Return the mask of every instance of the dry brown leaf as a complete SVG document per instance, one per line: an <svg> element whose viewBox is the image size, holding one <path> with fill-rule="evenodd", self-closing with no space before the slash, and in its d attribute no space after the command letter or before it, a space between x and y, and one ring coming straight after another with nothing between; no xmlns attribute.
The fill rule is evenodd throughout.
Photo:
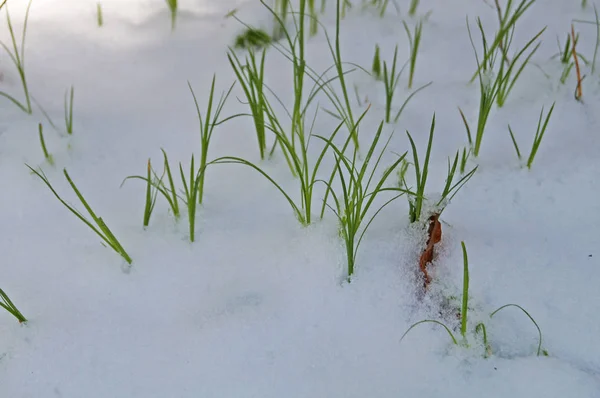
<svg viewBox="0 0 600 398"><path fill-rule="evenodd" d="M439 221L439 214L434 214L429 218L428 237L426 247L421 256L419 262L419 266L424 275L424 287L427 288L431 281L431 278L428 273L427 269L427 265L433 261L434 257L434 252L435 244L441 241L442 233L441 224Z"/></svg>

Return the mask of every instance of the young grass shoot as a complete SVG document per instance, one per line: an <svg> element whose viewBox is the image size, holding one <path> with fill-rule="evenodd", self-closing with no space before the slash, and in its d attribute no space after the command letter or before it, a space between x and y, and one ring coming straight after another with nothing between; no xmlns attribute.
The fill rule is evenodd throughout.
<svg viewBox="0 0 600 398"><path fill-rule="evenodd" d="M468 316L469 284L469 261L466 247L464 242L461 243L463 258L463 281L461 306L459 315L460 321L460 332L461 338L460 345L465 348L469 348L468 336ZM504 309L510 307L515 307L524 312L536 327L538 331L539 338L536 352L537 356L543 355L548 357L548 352L542 348L542 335L541 330L536 322L527 311L520 306L515 304L507 304L490 313L490 320L499 312ZM409 327L399 340L402 341L411 330L417 326L424 323L432 323L443 327L450 337L453 344L459 346L459 341L452 331L452 327L440 321L431 319L427 319L415 323ZM487 330L484 322L479 322L474 329L474 334L476 335L481 333L483 338L484 354L484 359L492 355L491 348L487 336Z"/></svg>
<svg viewBox="0 0 600 398"><path fill-rule="evenodd" d="M43 126L40 122L38 125L38 130L40 143L44 157L46 160L50 165L54 165L54 161L52 156L48 151L46 146L44 137L43 132Z"/></svg>
<svg viewBox="0 0 600 398"><path fill-rule="evenodd" d="M422 218L422 214L426 198L425 191L429 170L431 151L433 144L435 125L435 114L433 115L425 157L422 166L421 165L417 149L411 134L407 131L407 135L412 149L413 164L415 172L416 192L407 194L409 205L409 219L411 223L419 222ZM460 151L457 151L453 162L448 161L448 168L446 181L439 200L435 205L437 214L440 215L447 205L463 186L469 181L476 171L477 167L465 174L454 184L454 181L458 165ZM408 192L410 191L404 175L401 175L400 185Z"/></svg>
<svg viewBox="0 0 600 398"><path fill-rule="evenodd" d="M160 178L152 168L150 158L148 161L148 171L145 177L137 175L128 176L122 182L121 187L128 179L138 179L146 182L146 197L144 219L144 226L148 225L150 217L154 207L157 192L163 196L169 205L175 219L178 220L180 216L179 197L176 191L172 174L168 158L164 149L161 149L163 157L164 170ZM163 181L165 175L167 176L168 186Z"/></svg>
<svg viewBox="0 0 600 398"><path fill-rule="evenodd" d="M222 94L213 113L214 95L216 76L214 74L209 95L208 103L204 118L203 117L195 94L189 81L188 86L192 95L196 109L200 127L201 151L199 170L197 175L198 181L198 190L197 195L199 204L202 204L204 193L205 170L207 163L209 145L215 127L239 115L231 116L219 121L219 118L226 101L230 94L236 82L232 84L227 92ZM192 180L192 174L190 174L190 180ZM191 181L190 185L195 186ZM193 156L192 163L193 165Z"/></svg>
<svg viewBox="0 0 600 398"><path fill-rule="evenodd" d="M418 52L421 40L422 32L422 23L420 20L416 25L414 31L412 35L405 21L403 21L403 25L407 34L409 41L409 46L410 50L409 57L409 71L408 88L411 89L413 84L414 77L416 69L416 64Z"/></svg>
<svg viewBox="0 0 600 398"><path fill-rule="evenodd" d="M384 207L408 191L401 188L383 187L389 176L404 159L407 153L405 153L387 167L380 178L373 180L375 173L391 139L391 134L375 161L370 173L367 172L369 168L382 133L384 124L382 120L361 167L357 162L358 150L355 146L351 158L347 157L344 152L353 136L349 136L342 149L334 144L331 138L318 137L327 143L333 150L336 160L336 166L337 176L341 186L341 190L336 190L330 182L325 182L334 202L334 206L327 205L337 217L340 225L340 234L344 241L346 249L347 265L347 277L349 282L354 273L357 255L360 244L366 232L374 219ZM374 201L380 193L388 191L395 192L394 196L382 205L368 218L368 213ZM375 187L369 191L372 182L376 183Z"/></svg>
<svg viewBox="0 0 600 398"><path fill-rule="evenodd" d="M244 65L240 60L233 50L230 49L228 56L229 61L241 85L251 112L251 116L253 120L257 138L261 160L264 160L267 151L265 118L265 113L267 108L264 90L264 70L266 50L263 50L260 59L260 63L257 63L257 58L254 50L250 48L249 55L249 59L247 56Z"/></svg>
<svg viewBox="0 0 600 398"><path fill-rule="evenodd" d="M554 109L555 104L554 102L545 118L542 125L542 120L544 116L544 108L542 108L538 121L536 132L534 138L530 152L527 161L527 168L531 169L532 165L541 143L548 125L551 116ZM520 160L522 159L520 150L512 129L510 125L508 125L508 130L518 158Z"/></svg>
<svg viewBox="0 0 600 398"><path fill-rule="evenodd" d="M18 320L19 323L24 323L28 321L23 315L17 308L5 292L0 288L0 307L4 309Z"/></svg>
<svg viewBox="0 0 600 398"><path fill-rule="evenodd" d="M17 41L8 9L8 6L6 9L7 25L9 30L13 51L4 43L0 41L0 44L4 49L17 69L24 92L25 100L24 104L13 96L6 93L7 92L0 91L0 96L5 97L27 114L31 114L32 110L30 94L26 78L25 69L25 44L29 13L32 1L30 0L26 10L21 39L20 50L17 44Z"/></svg>

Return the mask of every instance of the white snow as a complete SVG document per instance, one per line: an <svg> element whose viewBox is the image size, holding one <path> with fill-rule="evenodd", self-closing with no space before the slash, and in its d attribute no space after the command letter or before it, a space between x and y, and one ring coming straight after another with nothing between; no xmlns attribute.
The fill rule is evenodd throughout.
<svg viewBox="0 0 600 398"><path fill-rule="evenodd" d="M301 227L281 193L254 170L238 165L217 165L208 169L205 202L197 216L196 243L189 243L185 212L177 224L160 196L147 230L142 227L145 187L139 180L120 185L125 176L145 174L148 157L160 172L164 147L174 168L180 161L187 170L191 154L200 155L199 128L187 81L191 82L204 112L213 73L217 74L217 94L229 87L235 79L225 53L243 27L225 14L238 6L238 17L250 25L270 27L272 18L259 2L245 0L183 0L175 32L171 32L168 8L162 0L102 0L105 26L97 27L95 0L33 0L26 42L26 72L31 92L61 130L54 131L36 106L30 116L0 97L0 254L0 286L29 320L21 326L9 313L0 310L0 397L237 397L600 397L600 262L599 72L583 64L583 103L574 100L575 75L561 85L556 36L563 42L574 19L594 20L593 1L583 10L580 1L538 0L518 23L514 42L521 44L546 25L541 47L523 73L503 108L493 108L479 157L468 162L479 170L442 213L443 236L432 271L434 286L424 298L419 294L418 257L425 237L408 224L408 203L403 197L385 208L371 226L360 249L352 283L345 282L345 251L333 212L309 227ZM448 158L468 144L458 105L475 128L479 104L479 86L468 82L476 66L464 19L468 14L472 30L479 15L490 37L498 24L492 0L422 0L417 17L433 11L424 25L414 87L434 82L411 101L396 125L385 124L384 137L395 131L383 164L411 148L404 130L410 131L423 155L434 111L437 123L427 191L435 196L443 187ZM343 59L370 69L376 42L389 63L397 43L401 65L409 55L402 19L412 27L417 19L407 16L408 1L402 1L399 16L391 4L384 19L356 2L341 24ZM470 331L484 319L494 355L485 359L479 337L470 336L470 348L453 346L444 329L430 324L419 325L400 342L400 337L416 321L440 318L442 297L462 294L462 240L467 245L470 263ZM58 192L78 208L82 208L61 173L65 167L96 213L104 219L134 260L129 271L117 254L99 244L99 238L63 206L25 164L43 169ZM208 158L233 155L260 163L252 120L239 117L216 128ZM384 85L357 70L346 78L372 106L361 127L361 147L367 147L384 115ZM547 111L555 100L557 105L531 171L520 166L506 127L510 123L523 152L528 153L542 105ZM267 84L291 107L293 67L280 54L270 49L267 55ZM333 63L322 28L307 43L307 63L320 72ZM299 201L298 190L281 154L260 164ZM6 52L0 52L1 90L23 99L19 77ZM490 312L509 302L523 306L539 324L548 356L536 357L537 330L524 314L511 307L489 319ZM595 25L575 24L581 35L577 50L591 60L596 40ZM73 136L64 134L63 94L72 85L75 89ZM239 84L225 106L223 116L247 111ZM338 121L320 111L314 134L330 135ZM27 2L9 1L11 18L19 35ZM36 134L41 121L55 167L45 162ZM334 3L328 0L327 14L320 17L333 39L335 24ZM404 73L393 101L397 108L410 92ZM0 38L10 44L2 9ZM322 173L327 177L334 160L329 152ZM365 110L351 94L356 115ZM315 193L317 208L323 191ZM321 105L332 110L324 96Z"/></svg>

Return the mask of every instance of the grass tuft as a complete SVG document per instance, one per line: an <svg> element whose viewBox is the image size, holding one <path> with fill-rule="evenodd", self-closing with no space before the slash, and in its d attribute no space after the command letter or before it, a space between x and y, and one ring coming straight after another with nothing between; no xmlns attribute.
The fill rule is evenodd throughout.
<svg viewBox="0 0 600 398"><path fill-rule="evenodd" d="M466 348L469 348L468 337L468 314L469 266L467 250L464 241L461 244L463 259L463 276L462 299L460 314L461 323L460 328L462 339L461 345ZM507 304L490 313L490 319L500 311L508 307L516 307L525 313L534 324L538 330L539 338L537 353L538 356L542 355L549 356L548 352L542 348L542 335L541 330L538 325L528 312L520 306L515 304ZM458 345L458 341L453 334L450 327L440 321L428 319L417 322L410 326L400 339L401 342L407 334L414 328L419 325L425 323L433 323L442 326L449 334L454 345ZM484 354L484 358L491 356L492 352L488 339L486 326L482 321L476 325L474 330L475 334L481 333L485 350Z"/></svg>
<svg viewBox="0 0 600 398"><path fill-rule="evenodd" d="M396 74L397 67L397 63L398 45L395 48L391 69L388 68L387 62L383 61L383 79L385 86L386 100L386 104L385 119L386 123L391 123L391 110L394 92L395 92L403 70L403 68Z"/></svg>
<svg viewBox="0 0 600 398"><path fill-rule="evenodd" d="M544 108L542 108L538 121L536 132L534 138L528 159L527 164L528 169L530 170L541 143L548 125L550 118L554 109L555 104L554 102L542 124L542 120L544 115ZM513 144L519 160L522 158L518 143L517 142L511 127L509 124L508 128Z"/></svg>
<svg viewBox="0 0 600 398"><path fill-rule="evenodd" d="M347 267L347 276L349 281L354 272L358 250L365 233L374 219L384 207L408 191L401 188L383 187L388 177L404 159L407 153L399 156L397 160L387 167L380 178L373 180L374 174L391 139L391 134L381 150L369 174L367 172L380 139L384 124L382 120L361 167L357 164L358 150L355 146L351 158L347 157L344 152L352 137L348 137L342 149L335 145L332 140L319 136L318 137L324 141L333 149L336 160L335 168L342 191L334 189L331 182L324 182L334 201L334 206L327 205L335 214L340 224L340 234L344 241L346 247ZM379 194L386 191L395 192L394 196L378 208L369 219L367 215L374 201ZM370 185L375 181L375 187L369 192Z"/></svg>
<svg viewBox="0 0 600 398"><path fill-rule="evenodd" d="M0 307L4 308L8 312L16 318L20 323L24 323L28 321L17 308L5 292L0 288Z"/></svg>
<svg viewBox="0 0 600 398"><path fill-rule="evenodd" d="M497 309L490 314L490 319L491 318L500 311L504 309L509 307L513 307L517 308L523 312L532 322L535 326L538 332L539 340L538 339L537 356L543 355L548 357L549 353L544 349L542 349L542 333L540 327L534 319L525 309L520 306L516 304L506 304Z"/></svg>
<svg viewBox="0 0 600 398"><path fill-rule="evenodd" d="M148 206L148 203L152 203L156 200L154 196L158 192L162 194L162 195L168 203L175 219L178 220L180 216L179 201L180 198L175 189L174 182L168 158L164 149L161 149L163 156L164 169L163 174L159 177L156 172L152 169L150 159L148 161L148 169L151 173L147 173L146 177L137 175L128 176L122 182L121 187L128 179L138 179L146 182L146 202L144 218L144 224L146 227L146 214L149 210L150 214L153 209L154 205ZM149 185L157 191L149 194ZM164 183L163 179L166 174L169 186ZM151 215L148 215L148 222Z"/></svg>
<svg viewBox="0 0 600 398"><path fill-rule="evenodd" d="M424 161L422 167L419 161L419 157L417 149L411 134L407 131L407 135L412 149L413 164L415 172L416 192L407 195L409 206L409 219L411 223L421 221L425 198L425 191L429 170L429 166L431 151L433 144L435 125L435 113L432 120L426 152ZM442 213L448 203L456 194L470 179L476 171L476 167L463 176L455 184L454 181L458 165L460 151L457 151L453 163L448 158L448 168L446 180L440 199L436 204L438 216ZM403 175L400 181L400 185L408 191L409 187Z"/></svg>
<svg viewBox="0 0 600 398"><path fill-rule="evenodd" d="M207 108L204 117L202 116L196 96L188 80L188 86L192 95L196 109L200 127L201 149L201 153L200 164L198 176L198 191L197 195L199 204L202 204L204 191L205 170L207 163L209 145L215 127L239 115L234 115L221 120L219 118L223 108L236 82L232 84L227 92L222 94L213 113L214 93L216 79L216 75L213 76Z"/></svg>

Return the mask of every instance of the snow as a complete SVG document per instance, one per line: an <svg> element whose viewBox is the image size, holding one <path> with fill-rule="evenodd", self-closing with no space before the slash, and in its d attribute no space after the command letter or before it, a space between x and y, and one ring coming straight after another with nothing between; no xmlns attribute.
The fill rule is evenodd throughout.
<svg viewBox="0 0 600 398"><path fill-rule="evenodd" d="M53 131L38 108L29 116L4 99L0 102L0 179L5 187L0 197L0 286L29 320L23 326L6 312L0 311L0 397L551 397L600 397L600 299L597 287L600 279L599 124L599 76L584 65L583 102L574 100L575 74L562 86L555 36L563 41L574 19L594 19L592 3L584 10L578 1L549 0L535 3L518 24L515 41L526 39L547 25L541 46L502 109L493 108L479 157L468 164L480 169L442 213L443 236L432 271L435 282L426 297L419 295L418 258L425 236L408 223L408 202L402 197L384 209L371 226L360 248L353 282L345 282L345 250L332 212L321 221L303 228L280 193L254 170L237 165L216 165L207 172L205 203L197 216L197 242L189 243L185 213L177 224L160 197L148 228L142 228L145 185L138 180L120 184L127 175L144 174L148 157L160 172L164 147L174 168L180 161L186 169L192 153L200 157L199 128L187 81L191 83L204 110L213 73L217 73L217 94L229 87L235 78L225 53L243 27L225 14L238 6L238 17L251 25L270 27L271 19L259 2L226 0L183 0L175 32L171 32L167 5L158 0L102 0L105 26L96 26L96 2L85 0L33 0L26 43L26 72L31 92L61 130ZM411 148L404 130L409 130L423 155L434 111L437 124L427 191L435 196L443 187L448 158L468 143L457 107L461 106L473 130L478 112L479 86L467 84L476 66L464 19L480 16L490 36L498 21L491 1L422 1L418 15L433 11L424 26L414 87L434 83L413 98L396 125L384 125L384 137L395 131L383 164ZM416 20L391 8L383 19L356 3L341 24L343 59L370 68L376 42L389 63L397 43L401 64L409 54L402 18L412 27ZM485 321L493 355L485 359L479 336L469 335L470 348L453 346L443 328L429 324L416 326L400 343L400 337L414 323L427 318L458 324L447 316L440 319L442 298L462 294L462 240L467 246L470 263L470 331L478 321ZM58 192L81 209L61 171L65 167L96 213L104 219L134 260L131 269L63 206L25 165L42 168ZM216 128L208 157L233 155L260 162L251 120L237 118ZM384 85L356 71L347 78L373 104L361 127L361 147L367 147L384 115ZM555 100L556 108L531 171L517 160L507 129L509 122L524 153L529 149L542 105L547 111ZM267 83L289 106L292 94L291 65L276 51L267 52ZM319 72L333 64L322 29L307 42L307 60ZM297 186L280 154L260 164L297 199ZM1 89L23 99L19 77L5 52L0 53ZM537 356L537 330L522 312L510 307L489 319L489 313L509 302L523 306L539 324L549 357ZM74 135L63 133L63 95L71 85L75 88ZM577 51L592 58L596 36L595 25L575 25L581 36ZM330 135L338 122L322 111L317 118L314 134ZM225 107L223 116L246 111L239 85ZM45 162L38 141L37 126L41 121L55 167ZM20 33L26 2L9 3L15 30ZM409 95L404 74L393 101L397 107ZM331 2L322 20L333 38L335 19ZM322 170L328 174L334 159L329 154ZM7 24L2 21L1 38L8 44ZM366 108L353 103L357 115Z"/></svg>

